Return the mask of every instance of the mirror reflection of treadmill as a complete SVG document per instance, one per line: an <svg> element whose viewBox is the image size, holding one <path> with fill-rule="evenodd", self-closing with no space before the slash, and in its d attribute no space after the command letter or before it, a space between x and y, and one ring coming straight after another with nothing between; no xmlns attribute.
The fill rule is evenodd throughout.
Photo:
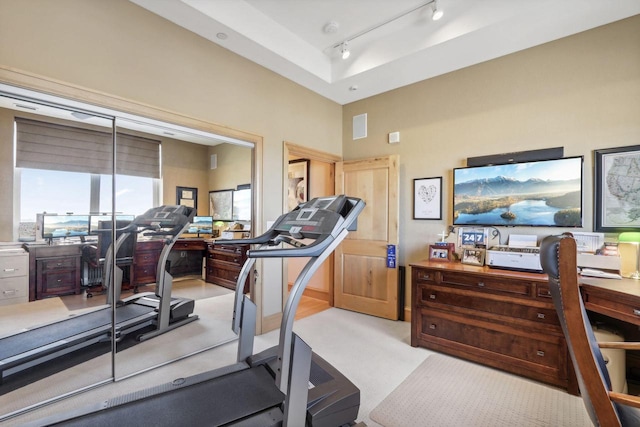
<svg viewBox="0 0 640 427"><path fill-rule="evenodd" d="M238 335L237 363L228 366L128 395L93 404L66 414L58 414L37 422L48 425L82 426L89 425L114 425L125 420L130 425L172 425L298 426L332 427L352 424L357 418L360 402L360 390L336 369L312 351L308 345L292 331L295 313L304 289L317 269L344 239L364 207L362 200L341 195L314 199L279 217L267 232L255 238L231 240L225 240L224 244L250 244L256 247L248 251L246 261L238 278L237 284L243 284L258 258L310 257L293 285L283 312L278 346L253 355L253 345L257 307L242 291L243 285L236 286L232 328Z"/></svg>
<svg viewBox="0 0 640 427"><path fill-rule="evenodd" d="M137 217L124 228L115 230L121 233L115 243L115 250L111 245L105 257L103 279L105 284L112 283L110 276L114 275L116 308L116 339L120 340L128 334L139 333L136 340L143 340L159 335L196 320L198 316L193 314L195 302L191 299L171 297L172 279L170 275L163 267L175 241L189 225L195 213L194 209L181 206L162 206L148 210L145 214ZM99 309L4 337L0 339L0 381L30 368L40 366L49 361L56 363L57 358L111 340L112 325L111 292L108 292L109 298L108 305ZM155 236L163 238L165 242L158 264L156 291L137 294L119 301L122 276L122 270L118 267L112 272L112 257L131 233L141 233L147 236Z"/></svg>

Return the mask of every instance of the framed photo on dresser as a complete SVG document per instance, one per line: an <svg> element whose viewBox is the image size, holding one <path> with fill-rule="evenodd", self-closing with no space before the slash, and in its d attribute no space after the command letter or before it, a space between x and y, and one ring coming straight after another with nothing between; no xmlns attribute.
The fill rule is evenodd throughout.
<svg viewBox="0 0 640 427"><path fill-rule="evenodd" d="M429 260L433 261L450 262L453 258L453 253L456 246L452 243L448 243L444 244L435 244L429 245Z"/></svg>

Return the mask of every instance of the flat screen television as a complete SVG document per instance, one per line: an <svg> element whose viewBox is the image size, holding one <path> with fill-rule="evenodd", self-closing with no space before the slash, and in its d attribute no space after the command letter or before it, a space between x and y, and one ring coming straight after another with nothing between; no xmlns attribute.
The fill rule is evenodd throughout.
<svg viewBox="0 0 640 427"><path fill-rule="evenodd" d="M191 234L213 234L213 216L194 216L187 232Z"/></svg>
<svg viewBox="0 0 640 427"><path fill-rule="evenodd" d="M78 236L87 236L89 233L89 215L44 215L43 220L42 233L42 237L46 239L71 237Z"/></svg>
<svg viewBox="0 0 640 427"><path fill-rule="evenodd" d="M102 221L111 221L113 217L109 214L91 214L90 217L89 234L94 235L99 234L95 231L100 228L98 224ZM135 219L135 215L116 214L116 220L119 221L123 220L124 221L132 221Z"/></svg>
<svg viewBox="0 0 640 427"><path fill-rule="evenodd" d="M583 156L556 159L470 167L453 169L453 225L494 226L582 227L583 213L582 198L583 186Z"/></svg>

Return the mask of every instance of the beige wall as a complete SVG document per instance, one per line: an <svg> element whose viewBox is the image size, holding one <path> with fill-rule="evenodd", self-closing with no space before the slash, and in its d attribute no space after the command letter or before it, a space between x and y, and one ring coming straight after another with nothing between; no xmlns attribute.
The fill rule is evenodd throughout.
<svg viewBox="0 0 640 427"><path fill-rule="evenodd" d="M208 185L209 190L236 189L238 185L250 184L252 180L251 173L251 149L243 146L227 144L221 144L209 148L207 162L207 167L210 167L210 156L214 154L217 156L217 165L216 169L210 170Z"/></svg>
<svg viewBox="0 0 640 427"><path fill-rule="evenodd" d="M209 176L208 147L178 140L162 140L162 170L163 204L172 205L177 203L176 186L198 188L198 197L197 214L202 215L208 215L208 184Z"/></svg>
<svg viewBox="0 0 640 427"><path fill-rule="evenodd" d="M438 235L452 223L452 168L466 166L466 157L562 146L566 156L584 155L585 159L584 230L591 231L593 224L593 150L605 148L640 144L640 15L632 18L415 84L344 106L343 120L344 160L396 153L400 154L400 264L407 264L428 257L427 244L438 240ZM413 178L443 176L443 221L412 220ZM368 135L366 139L352 140L351 125L352 117L365 112L368 116ZM509 233L548 235L561 230L545 228L502 228L503 243ZM399 130L401 139L398 144L387 144L387 134Z"/></svg>

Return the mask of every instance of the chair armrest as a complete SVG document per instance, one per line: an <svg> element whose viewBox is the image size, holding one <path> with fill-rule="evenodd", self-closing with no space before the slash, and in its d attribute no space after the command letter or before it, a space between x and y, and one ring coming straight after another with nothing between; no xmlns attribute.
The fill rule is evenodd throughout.
<svg viewBox="0 0 640 427"><path fill-rule="evenodd" d="M622 393L614 392L609 392L609 396L612 401L619 403L637 408L640 408L640 396L636 396Z"/></svg>
<svg viewBox="0 0 640 427"><path fill-rule="evenodd" d="M640 342L598 342L598 346L601 348L615 349L634 350L640 350Z"/></svg>

